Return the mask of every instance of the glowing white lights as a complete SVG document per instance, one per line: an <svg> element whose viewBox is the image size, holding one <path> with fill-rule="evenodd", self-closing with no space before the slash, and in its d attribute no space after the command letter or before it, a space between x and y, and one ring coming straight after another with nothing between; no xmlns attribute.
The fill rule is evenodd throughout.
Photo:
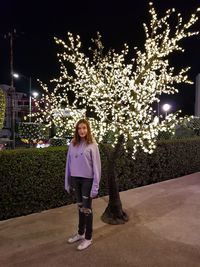
<svg viewBox="0 0 200 267"><path fill-rule="evenodd" d="M34 98L38 97L39 93L35 91L33 92L32 93L32 94Z"/></svg>
<svg viewBox="0 0 200 267"><path fill-rule="evenodd" d="M17 79L19 78L19 74L15 73L13 73L13 77Z"/></svg>
<svg viewBox="0 0 200 267"><path fill-rule="evenodd" d="M136 57L128 61L126 57L129 52L129 47L125 44L123 50L118 53L114 50L105 53L101 39L101 35L97 32L97 38L92 40L94 45L89 50L92 55L87 55L82 52L80 37L69 33L66 43L62 40L55 38L56 43L62 45L65 52L58 54L60 64L60 77L51 81L54 87L54 91L50 91L47 86L41 83L44 93L40 103L36 102L39 111L35 114L38 121L44 123L48 128L54 123L60 130L60 137L67 129L70 133L74 128L74 125L78 119L85 116L86 112L94 112L96 119L91 119L90 122L97 138L101 141L107 132L113 132L116 145L119 134L123 134L125 138L124 148L126 149L127 140L134 139L133 152L133 158L140 146L146 152L151 153L155 150L157 137L160 131L173 131L176 124L178 114L170 114L163 120L159 121L159 117L152 116L153 113L152 104L159 101L159 97L162 93L171 94L178 92L177 85L181 83L191 83L187 75L189 68L184 68L179 71L175 71L173 66L170 65L168 56L177 51L184 51L179 42L186 38L199 33L190 31L191 26L196 22L198 18L196 14L192 14L190 20L184 25L181 15L177 14L178 20L178 25L171 31L169 21L171 16L174 15L175 9L166 11L165 16L159 19L154 8L152 3L150 3L150 11L151 19L149 27L144 23L146 38L143 51L135 48ZM74 116L63 116L62 109L72 111ZM67 95L73 91L74 100L71 104ZM66 63L70 63L73 68L73 74L70 74ZM183 121L183 118L179 118L178 121ZM55 117L55 109L57 112Z"/></svg>

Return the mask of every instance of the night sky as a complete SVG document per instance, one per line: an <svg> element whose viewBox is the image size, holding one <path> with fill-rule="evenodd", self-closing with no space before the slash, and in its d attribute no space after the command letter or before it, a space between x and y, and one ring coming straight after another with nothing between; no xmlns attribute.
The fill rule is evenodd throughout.
<svg viewBox="0 0 200 267"><path fill-rule="evenodd" d="M148 0L130 1L111 1L107 0L79 1L52 1L24 1L0 0L0 84L10 84L9 71L9 41L4 39L4 35L16 28L17 34L14 40L14 70L26 76L31 76L33 80L33 87L36 89L40 88L36 81L37 77L45 82L57 76L59 71L56 54L58 52L58 48L53 39L54 36L64 39L68 31L75 33L80 35L82 41L86 48L90 46L90 39L94 37L98 30L103 37L104 46L108 48L112 47L119 51L125 42L129 45L131 49L136 46L141 49L143 48L144 38L143 22L149 22L148 5ZM174 64L177 68L181 68L185 66L191 66L192 68L189 74L191 80L195 82L195 77L200 71L200 36L196 36L188 39L183 42L183 46L186 50L184 54L175 55L174 59ZM193 114L194 108L195 85L179 86L180 92L177 96L167 96L163 95L161 99L161 104L167 101L173 105L173 111L182 109L183 114ZM163 15L165 10L169 8L175 7L177 12L181 12L186 22L191 13L195 11L197 7L200 7L200 0L154 0L154 5L159 15ZM18 91L28 91L28 81L22 78L21 81L14 81L14 85ZM193 28L195 30L200 30L200 20Z"/></svg>

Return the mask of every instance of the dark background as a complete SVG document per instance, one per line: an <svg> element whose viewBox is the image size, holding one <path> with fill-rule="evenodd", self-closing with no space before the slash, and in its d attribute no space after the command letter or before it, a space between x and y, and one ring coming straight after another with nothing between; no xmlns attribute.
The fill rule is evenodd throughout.
<svg viewBox="0 0 200 267"><path fill-rule="evenodd" d="M123 48L123 43L128 43L131 49L137 45L139 49L143 49L144 37L143 22L148 23L150 17L148 11L148 0L130 1L111 1L107 0L95 1L97 0L89 1L85 0L79 1L46 1L34 1L0 0L0 84L10 84L9 49L9 39L4 39L4 35L11 31L15 28L17 32L14 42L14 70L28 77L31 76L33 80L33 89L40 89L36 79L38 78L45 82L57 76L59 72L59 68L56 55L58 48L53 39L54 36L64 39L68 31L80 35L83 44L86 48L90 46L90 39L94 37L98 30L102 34L105 47L110 48L114 48L118 51ZM200 73L200 39L198 35L181 42L185 49L185 53L176 55L172 60L175 67L179 69L186 66L192 66L189 75L190 79L194 82L197 74ZM195 84L191 85L179 85L180 93L172 96L163 95L161 99L161 106L165 101L173 105L172 112L182 108L183 114L194 114L195 88ZM164 0L154 0L154 5L160 17L169 8L175 7L177 12L181 13L186 22L192 13L200 6L200 0ZM28 80L22 79L14 82L14 85L18 91L28 92ZM195 30L200 30L200 22L198 21L193 28Z"/></svg>

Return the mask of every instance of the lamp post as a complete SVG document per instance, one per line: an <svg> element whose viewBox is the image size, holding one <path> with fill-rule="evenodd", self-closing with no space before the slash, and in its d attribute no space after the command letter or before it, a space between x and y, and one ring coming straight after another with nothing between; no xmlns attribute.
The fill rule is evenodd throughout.
<svg viewBox="0 0 200 267"><path fill-rule="evenodd" d="M4 35L4 39L9 39L10 41L10 77L11 81L10 86L11 104L11 125L12 143L12 148L15 149L15 89L13 83L13 44L14 38L16 35L16 29L13 29L13 30Z"/></svg>
<svg viewBox="0 0 200 267"><path fill-rule="evenodd" d="M28 77L24 75L20 74L20 75L16 73L13 73L13 77L18 79L18 78L22 77L28 80L29 80L29 123L31 123L32 111L32 93L33 93L33 96L36 97L38 96L38 93L37 92L32 92L32 79L31 77Z"/></svg>
<svg viewBox="0 0 200 267"><path fill-rule="evenodd" d="M32 108L31 97L31 92L32 84L32 80L30 76L29 79L29 122L31 123Z"/></svg>
<svg viewBox="0 0 200 267"><path fill-rule="evenodd" d="M167 112L171 109L171 105L170 105L166 103L166 104L163 105L162 108L165 112L165 118L167 116Z"/></svg>

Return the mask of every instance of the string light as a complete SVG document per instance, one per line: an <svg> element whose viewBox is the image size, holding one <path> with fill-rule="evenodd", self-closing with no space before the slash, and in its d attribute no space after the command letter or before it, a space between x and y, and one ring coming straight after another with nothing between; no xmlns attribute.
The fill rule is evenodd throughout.
<svg viewBox="0 0 200 267"><path fill-rule="evenodd" d="M199 9L192 15L188 22L184 24L181 15L177 13L177 24L173 31L169 23L171 16L175 16L175 9L171 9L167 10L164 16L159 18L151 1L149 4L149 11L151 18L149 25L144 24L146 39L144 45L144 49L140 51L136 46L135 50L135 57L128 61L126 57L131 51L126 43L123 49L119 53L111 48L106 54L100 33L97 33L97 38L92 40L92 47L90 47L88 55L82 51L82 44L80 40L80 36L68 33L68 37L66 42L55 37L55 42L63 47L64 51L58 54L58 59L60 63L60 77L51 81L55 86L54 91L50 94L46 85L41 84L45 92L42 99L45 104L43 108L41 104L37 103L38 112L35 115L38 121L45 123L49 127L53 124L59 127L60 135L63 135L63 131L74 129L75 122L80 118L86 116L86 110L94 113L96 117L90 120L93 131L100 142L106 134L109 130L114 133L114 144L116 144L119 134L123 134L125 139L124 147L127 151L127 141L133 138L133 158L139 147L148 153L153 153L156 146L157 137L160 132L167 131L174 132L175 125L181 122L188 121L189 117L183 118L178 118L180 112L173 114L169 114L165 119L160 122L160 118L153 116L152 104L159 101L159 96L164 93L167 94L173 94L178 92L177 85L181 83L192 83L188 78L189 66L178 71L169 63L169 55L178 51L185 52L180 44L183 39L199 34L190 30L198 19L197 13ZM63 108L73 113L73 116L63 117ZM73 92L74 98L73 104L69 102L68 92ZM73 72L69 71L69 62L73 68ZM59 115L55 117L55 110Z"/></svg>

